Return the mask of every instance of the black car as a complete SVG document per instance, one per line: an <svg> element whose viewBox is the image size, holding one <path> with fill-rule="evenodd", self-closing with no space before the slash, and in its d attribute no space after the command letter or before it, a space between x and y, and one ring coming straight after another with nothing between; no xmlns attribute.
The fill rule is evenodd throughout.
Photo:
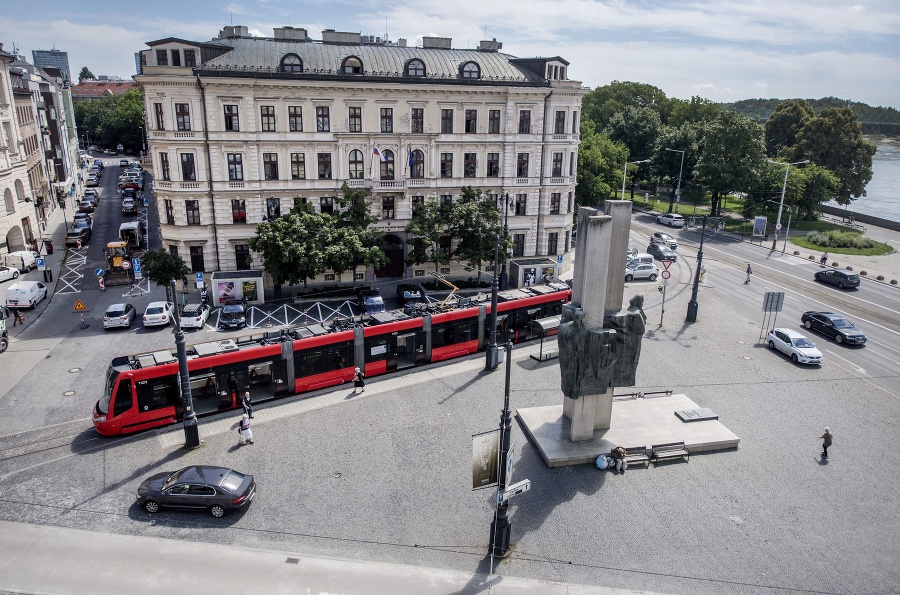
<svg viewBox="0 0 900 595"><path fill-rule="evenodd" d="M242 328L246 326L246 304L243 300L229 299L224 302L219 319L219 327L225 329L238 328Z"/></svg>
<svg viewBox="0 0 900 595"><path fill-rule="evenodd" d="M137 215L137 207L135 201L132 199L125 199L122 203L122 216L133 216Z"/></svg>
<svg viewBox="0 0 900 595"><path fill-rule="evenodd" d="M386 307L383 298L378 290L369 288L358 291L358 306L362 308L364 312L369 314L382 312L386 311Z"/></svg>
<svg viewBox="0 0 900 595"><path fill-rule="evenodd" d="M92 200L87 199L83 199L80 203L79 201L78 212L85 213L93 213L96 209L96 207Z"/></svg>
<svg viewBox="0 0 900 595"><path fill-rule="evenodd" d="M673 262L677 260L677 255L675 252L664 245L659 243L651 243L647 249L647 253L652 255L659 260L673 261Z"/></svg>
<svg viewBox="0 0 900 595"><path fill-rule="evenodd" d="M822 271L815 272L815 280L836 286L841 289L856 287L860 286L860 276L849 272L836 269L830 269Z"/></svg>
<svg viewBox="0 0 900 595"><path fill-rule="evenodd" d="M833 338L837 344L844 343L858 345L864 344L868 337L843 316L829 312L817 312L809 311L803 313L801 317L801 321L807 329L815 330Z"/></svg>
<svg viewBox="0 0 900 595"><path fill-rule="evenodd" d="M397 299L401 307L411 306L418 303L422 303L426 301L424 289L420 285L404 283L402 283L397 286L396 295L397 293Z"/></svg>
<svg viewBox="0 0 900 595"><path fill-rule="evenodd" d="M243 474L229 468L199 465L184 468L177 471L158 473L143 481L137 491L137 501L148 513L156 513L161 508L174 508L208 510L213 517L221 518L230 510L240 509L251 502L256 492L256 483L252 475Z"/></svg>
<svg viewBox="0 0 900 595"><path fill-rule="evenodd" d="M91 233L91 229L88 227L80 227L71 230L67 233L65 241L66 246L77 246L79 242L83 245L90 241Z"/></svg>

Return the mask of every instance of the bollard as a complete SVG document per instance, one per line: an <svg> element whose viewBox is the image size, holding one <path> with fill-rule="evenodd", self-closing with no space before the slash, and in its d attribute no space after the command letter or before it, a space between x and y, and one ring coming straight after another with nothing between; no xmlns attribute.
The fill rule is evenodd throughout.
<svg viewBox="0 0 900 595"><path fill-rule="evenodd" d="M86 323L84 316L84 314L81 314L80 316L81 320L81 325L80 327L81 329L85 329L89 327L89 324Z"/></svg>

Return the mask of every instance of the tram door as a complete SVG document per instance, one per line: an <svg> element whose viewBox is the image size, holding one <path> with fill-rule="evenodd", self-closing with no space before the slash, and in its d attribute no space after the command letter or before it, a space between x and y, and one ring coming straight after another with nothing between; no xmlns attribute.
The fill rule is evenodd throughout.
<svg viewBox="0 0 900 595"><path fill-rule="evenodd" d="M412 367L424 361L425 353L425 341L424 332L412 332L397 335L395 344L391 346L396 354L396 369L403 369Z"/></svg>
<svg viewBox="0 0 900 595"><path fill-rule="evenodd" d="M218 373L219 399L219 410L229 409L237 406L240 402L243 391L247 384L246 375L246 371L240 368L224 369Z"/></svg>

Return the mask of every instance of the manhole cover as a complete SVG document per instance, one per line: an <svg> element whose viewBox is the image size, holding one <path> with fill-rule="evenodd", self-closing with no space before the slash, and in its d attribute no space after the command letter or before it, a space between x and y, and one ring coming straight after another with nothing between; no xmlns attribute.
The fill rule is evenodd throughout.
<svg viewBox="0 0 900 595"><path fill-rule="evenodd" d="M71 396L75 394L75 391L71 391L71 390L63 393L64 396Z"/></svg>
<svg viewBox="0 0 900 595"><path fill-rule="evenodd" d="M81 371L81 368L72 368L67 371L70 373L76 373Z"/></svg>

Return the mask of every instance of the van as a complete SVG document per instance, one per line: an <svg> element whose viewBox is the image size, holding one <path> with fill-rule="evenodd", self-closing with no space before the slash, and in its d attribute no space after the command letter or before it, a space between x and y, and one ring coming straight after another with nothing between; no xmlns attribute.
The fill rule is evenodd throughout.
<svg viewBox="0 0 900 595"><path fill-rule="evenodd" d="M37 267L36 259L31 251L16 251L4 255L3 265L17 269L22 273L27 272Z"/></svg>
<svg viewBox="0 0 900 595"><path fill-rule="evenodd" d="M46 297L47 293L47 288L43 283L34 281L18 281L6 289L6 307L29 308L34 308L36 304Z"/></svg>
<svg viewBox="0 0 900 595"><path fill-rule="evenodd" d="M633 263L639 263L652 264L654 260L653 256L649 254L645 253L638 253L630 257L627 264L629 265Z"/></svg>

